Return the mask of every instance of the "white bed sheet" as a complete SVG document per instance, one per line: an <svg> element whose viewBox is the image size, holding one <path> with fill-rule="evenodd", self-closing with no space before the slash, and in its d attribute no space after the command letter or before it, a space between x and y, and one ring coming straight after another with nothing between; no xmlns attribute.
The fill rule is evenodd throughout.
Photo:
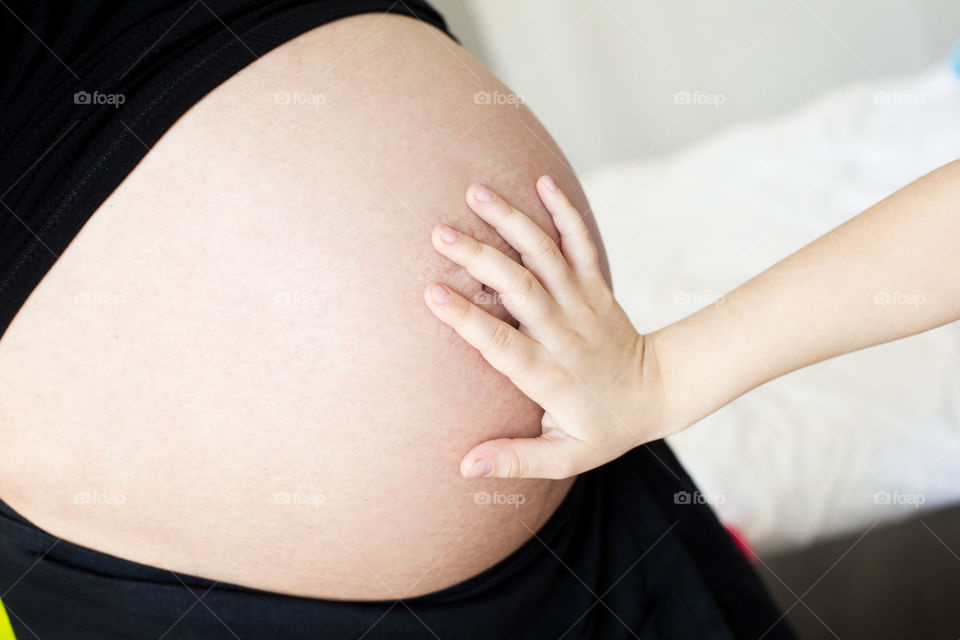
<svg viewBox="0 0 960 640"><path fill-rule="evenodd" d="M665 158L609 166L588 174L583 181L608 249L617 296L641 331L650 331L696 310L826 231L932 169L960 157L960 77L946 64L925 74L845 88L778 118L728 128L725 132ZM862 351L791 374L753 391L669 441L725 522L738 527L758 551L781 550L960 500L960 326L956 323L912 338Z"/></svg>

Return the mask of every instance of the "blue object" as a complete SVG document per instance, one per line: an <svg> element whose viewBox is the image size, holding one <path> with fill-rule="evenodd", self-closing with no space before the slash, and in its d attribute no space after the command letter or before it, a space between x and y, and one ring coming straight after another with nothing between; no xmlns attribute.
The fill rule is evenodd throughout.
<svg viewBox="0 0 960 640"><path fill-rule="evenodd" d="M960 78L960 46L957 46L952 53L951 67L956 75Z"/></svg>

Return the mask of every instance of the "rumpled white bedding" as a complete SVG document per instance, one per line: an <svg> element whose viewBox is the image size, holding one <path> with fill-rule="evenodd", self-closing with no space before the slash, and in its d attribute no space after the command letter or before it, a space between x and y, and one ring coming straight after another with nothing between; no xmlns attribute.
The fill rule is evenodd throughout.
<svg viewBox="0 0 960 640"><path fill-rule="evenodd" d="M650 331L696 310L833 227L925 173L960 156L960 77L946 64L921 75L896 78L837 90L782 117L727 128L723 133L668 157L609 166L585 175L583 183L598 220L611 263L616 294L640 331ZM738 528L758 552L781 550L960 500L960 325L955 323L924 334L829 361L779 379L753 391L669 441L724 521ZM890 299L911 304L910 292L888 291Z"/></svg>

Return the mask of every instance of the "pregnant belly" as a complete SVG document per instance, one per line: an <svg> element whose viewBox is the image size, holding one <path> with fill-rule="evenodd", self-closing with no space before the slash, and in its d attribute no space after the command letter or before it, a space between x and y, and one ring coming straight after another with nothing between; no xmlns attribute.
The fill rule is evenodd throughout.
<svg viewBox="0 0 960 640"><path fill-rule="evenodd" d="M472 180L484 180L525 208L557 237L531 186L538 175L549 172L585 206L575 180L550 138L525 107L474 99L476 93L508 90L446 36L408 17L363 15L324 25L274 50L210 93L176 123L91 219L29 299L0 343L0 497L39 526L66 540L130 560L198 576L295 595L359 600L421 595L459 582L491 566L530 539L561 502L572 481L461 480L459 458L483 438L539 434L540 409L424 308L420 292L428 281L441 278L470 297L482 286L431 250L428 231L441 220L507 249L463 204L463 190Z"/></svg>

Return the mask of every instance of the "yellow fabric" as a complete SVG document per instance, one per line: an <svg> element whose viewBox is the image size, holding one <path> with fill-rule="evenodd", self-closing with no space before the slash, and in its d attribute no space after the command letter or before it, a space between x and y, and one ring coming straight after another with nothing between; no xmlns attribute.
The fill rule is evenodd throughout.
<svg viewBox="0 0 960 640"><path fill-rule="evenodd" d="M15 638L11 628L5 611L1 602L0 605L0 640L15 640Z"/></svg>

